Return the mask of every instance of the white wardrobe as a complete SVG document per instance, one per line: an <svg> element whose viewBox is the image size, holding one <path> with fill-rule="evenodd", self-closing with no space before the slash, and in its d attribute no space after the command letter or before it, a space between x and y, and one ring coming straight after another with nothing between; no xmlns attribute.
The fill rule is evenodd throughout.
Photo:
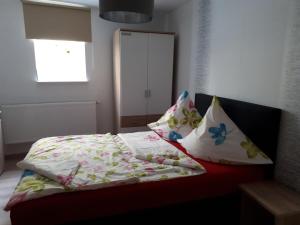
<svg viewBox="0 0 300 225"><path fill-rule="evenodd" d="M174 33L158 33L120 29L115 32L114 39L114 82L117 122L117 131L122 132L143 130L148 123L155 121L171 106L172 92L173 68L174 42Z"/></svg>

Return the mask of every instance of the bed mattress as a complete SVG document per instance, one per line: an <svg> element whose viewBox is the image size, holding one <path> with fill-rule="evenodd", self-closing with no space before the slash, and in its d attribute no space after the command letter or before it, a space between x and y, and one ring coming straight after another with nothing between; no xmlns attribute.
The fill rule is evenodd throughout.
<svg viewBox="0 0 300 225"><path fill-rule="evenodd" d="M239 184L261 180L265 178L268 166L244 166L222 165L195 159L203 165L207 171L205 174L187 177L176 178L174 179L132 184L128 184L120 186L104 188L98 190L82 191L62 193L22 202L14 206L11 210L11 220L13 225L29 224L34 225L48 225L68 223L81 220L90 219L124 213L137 210L162 206L206 198L222 196L236 192ZM187 152L178 144L171 143L185 153Z"/></svg>

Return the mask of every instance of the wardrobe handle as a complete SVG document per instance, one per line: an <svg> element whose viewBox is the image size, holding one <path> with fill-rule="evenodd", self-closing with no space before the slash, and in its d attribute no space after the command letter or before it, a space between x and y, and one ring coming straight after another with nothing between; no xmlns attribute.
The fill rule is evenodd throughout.
<svg viewBox="0 0 300 225"><path fill-rule="evenodd" d="M151 90L150 89L146 89L144 94L145 98L149 98L151 95Z"/></svg>

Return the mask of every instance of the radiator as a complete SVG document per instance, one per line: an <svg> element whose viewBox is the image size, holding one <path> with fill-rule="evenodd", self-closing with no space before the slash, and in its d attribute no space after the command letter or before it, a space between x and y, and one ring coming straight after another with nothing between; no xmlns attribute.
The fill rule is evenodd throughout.
<svg viewBox="0 0 300 225"><path fill-rule="evenodd" d="M26 143L35 141L41 138L53 136L87 134L96 133L96 102L66 102L62 103L52 103L30 104L6 105L1 105L2 115L2 120L4 143L7 144Z"/></svg>

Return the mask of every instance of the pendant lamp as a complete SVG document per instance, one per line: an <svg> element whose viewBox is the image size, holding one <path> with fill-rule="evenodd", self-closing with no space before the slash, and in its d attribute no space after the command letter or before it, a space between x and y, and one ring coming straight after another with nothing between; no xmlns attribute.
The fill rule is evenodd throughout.
<svg viewBox="0 0 300 225"><path fill-rule="evenodd" d="M154 0L99 0L100 16L102 18L113 22L124 23L133 23L133 24L150 22L153 16Z"/></svg>

